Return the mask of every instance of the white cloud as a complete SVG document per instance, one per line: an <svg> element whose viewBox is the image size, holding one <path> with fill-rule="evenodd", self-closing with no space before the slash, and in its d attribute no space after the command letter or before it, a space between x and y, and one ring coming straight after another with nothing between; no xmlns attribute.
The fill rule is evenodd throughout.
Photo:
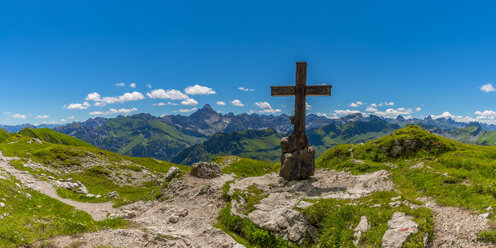
<svg viewBox="0 0 496 248"><path fill-rule="evenodd" d="M281 109L266 109L258 111L260 113L269 113L273 114L276 113L281 112Z"/></svg>
<svg viewBox="0 0 496 248"><path fill-rule="evenodd" d="M415 110L418 112L422 110L422 108L421 107L417 107Z"/></svg>
<svg viewBox="0 0 496 248"><path fill-rule="evenodd" d="M181 103L182 105L193 106L198 104L198 102L192 98L188 98L190 99L183 100Z"/></svg>
<svg viewBox="0 0 496 248"><path fill-rule="evenodd" d="M477 117L476 118L477 120L486 122L487 124L487 121L491 121L491 123L494 123L496 119L496 111L490 110L486 110L484 111L477 111L474 113Z"/></svg>
<svg viewBox="0 0 496 248"><path fill-rule="evenodd" d="M334 113L337 115L346 115L360 113L360 111L356 110L352 110L346 109L348 110L334 110Z"/></svg>
<svg viewBox="0 0 496 248"><path fill-rule="evenodd" d="M393 106L396 104L393 102L385 102L385 104L384 102L385 106Z"/></svg>
<svg viewBox="0 0 496 248"><path fill-rule="evenodd" d="M276 113L281 112L281 109L273 109L271 105L267 102L255 102L255 105L260 108L263 109L258 111L260 113Z"/></svg>
<svg viewBox="0 0 496 248"><path fill-rule="evenodd" d="M260 108L263 109L272 109L271 105L267 102L255 102L255 105Z"/></svg>
<svg viewBox="0 0 496 248"><path fill-rule="evenodd" d="M256 90L254 89L242 87L238 87L238 90L246 92L252 92Z"/></svg>
<svg viewBox="0 0 496 248"><path fill-rule="evenodd" d="M458 122L466 122L464 123L476 121L476 119L468 116L458 116L454 115L449 112L444 112L443 114L439 115L430 115L432 119L449 118L450 118ZM476 111L476 116L477 114L478 111Z"/></svg>
<svg viewBox="0 0 496 248"><path fill-rule="evenodd" d="M173 112L185 113L192 112L197 110L196 106L195 108L187 109L181 109Z"/></svg>
<svg viewBox="0 0 496 248"><path fill-rule="evenodd" d="M10 117L17 119L26 119L26 115L20 114L21 113L17 113L13 115Z"/></svg>
<svg viewBox="0 0 496 248"><path fill-rule="evenodd" d="M241 107L245 106L244 105L240 100L236 99L232 101L231 100L231 104L235 106Z"/></svg>
<svg viewBox="0 0 496 248"><path fill-rule="evenodd" d="M223 101L217 101L216 104L221 106L225 106L227 104Z"/></svg>
<svg viewBox="0 0 496 248"><path fill-rule="evenodd" d="M396 109L390 108L383 111L376 111L372 114L379 116L390 118L394 118L398 116L399 115L410 115L413 111L412 109L408 108L398 108Z"/></svg>
<svg viewBox="0 0 496 248"><path fill-rule="evenodd" d="M492 92L496 91L496 87L495 89L491 83L487 83L489 84L486 84L480 87L480 90L486 92Z"/></svg>
<svg viewBox="0 0 496 248"><path fill-rule="evenodd" d="M213 89L205 86L201 86L197 84L196 85L185 88L185 93L191 95L205 95L216 94L216 92L212 90Z"/></svg>
<svg viewBox="0 0 496 248"><path fill-rule="evenodd" d="M100 101L101 97L99 93L95 92L91 93L89 93L85 99L85 100L90 101Z"/></svg>
<svg viewBox="0 0 496 248"><path fill-rule="evenodd" d="M150 89L153 87L149 84L146 84L146 87Z"/></svg>
<svg viewBox="0 0 496 248"><path fill-rule="evenodd" d="M355 102L348 105L351 107L358 107L362 105L364 105L364 103L360 101Z"/></svg>
<svg viewBox="0 0 496 248"><path fill-rule="evenodd" d="M101 111L92 111L94 112L90 112L89 115L102 115L105 113Z"/></svg>
<svg viewBox="0 0 496 248"><path fill-rule="evenodd" d="M167 105L165 103L161 102L152 104L154 106L162 106Z"/></svg>
<svg viewBox="0 0 496 248"><path fill-rule="evenodd" d="M60 118L60 122L66 122L66 119L62 118L61 120Z"/></svg>
<svg viewBox="0 0 496 248"><path fill-rule="evenodd" d="M105 112L99 111L95 111L88 113L91 115L102 115L119 114L128 114L132 112L134 112L138 110L137 108L133 107L134 108L126 109L125 108L117 109L111 108L110 110Z"/></svg>
<svg viewBox="0 0 496 248"><path fill-rule="evenodd" d="M306 102L306 110L311 110L312 106L307 103L309 102Z"/></svg>
<svg viewBox="0 0 496 248"><path fill-rule="evenodd" d="M163 99L180 100L184 100L189 98L187 95L178 90L172 89L165 90L163 89L158 89L147 93L147 95L149 98L156 99Z"/></svg>
<svg viewBox="0 0 496 248"><path fill-rule="evenodd" d="M49 117L49 115L38 115L34 117L37 119L48 119Z"/></svg>
<svg viewBox="0 0 496 248"><path fill-rule="evenodd" d="M376 103L372 103L371 105L370 103L370 107L377 108L378 105Z"/></svg>
<svg viewBox="0 0 496 248"><path fill-rule="evenodd" d="M365 111L370 112L377 112L378 110L375 106L374 108L371 104L371 106L367 107Z"/></svg>
<svg viewBox="0 0 496 248"><path fill-rule="evenodd" d="M12 113L10 112L3 112L4 115L10 115Z"/></svg>
<svg viewBox="0 0 496 248"><path fill-rule="evenodd" d="M91 106L90 105L88 102L83 102L85 103L80 104L82 103L74 103L70 104L65 108L68 109L78 109L82 110L86 109Z"/></svg>
<svg viewBox="0 0 496 248"><path fill-rule="evenodd" d="M139 92L135 91L134 92L128 93L124 93L124 94L120 96L110 97L104 97L102 98L99 93L95 92L88 94L85 100L89 101L93 101L95 106L100 106L98 107L104 106L107 104L119 103L123 103L125 102L142 100L145 98L143 94Z"/></svg>
<svg viewBox="0 0 496 248"><path fill-rule="evenodd" d="M73 120L77 117L73 116L68 116L67 119L69 119Z"/></svg>
<svg viewBox="0 0 496 248"><path fill-rule="evenodd" d="M122 82L114 84L118 87L124 87L125 85L125 83Z"/></svg>
<svg viewBox="0 0 496 248"><path fill-rule="evenodd" d="M132 88L136 88L136 83L131 83L130 86Z"/></svg>

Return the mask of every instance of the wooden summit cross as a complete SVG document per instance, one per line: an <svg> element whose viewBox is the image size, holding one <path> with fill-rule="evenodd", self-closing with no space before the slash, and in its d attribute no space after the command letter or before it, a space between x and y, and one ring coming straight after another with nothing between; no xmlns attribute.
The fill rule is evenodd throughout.
<svg viewBox="0 0 496 248"><path fill-rule="evenodd" d="M330 96L332 85L306 85L306 74L307 62L296 62L296 77L295 86L271 86L271 96L295 96L295 115L290 117L292 125L294 123L294 131L290 136L282 139L281 144L282 153L281 158L281 167L280 176L289 179L304 179L313 175L315 170L314 159L315 151L309 144L305 129L306 109L306 96Z"/></svg>

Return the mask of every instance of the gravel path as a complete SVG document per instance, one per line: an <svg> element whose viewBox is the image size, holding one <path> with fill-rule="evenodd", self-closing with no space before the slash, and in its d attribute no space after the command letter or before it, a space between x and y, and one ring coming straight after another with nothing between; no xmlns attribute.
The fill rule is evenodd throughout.
<svg viewBox="0 0 496 248"><path fill-rule="evenodd" d="M88 203L75 201L68 199L62 198L57 195L56 190L51 184L45 181L40 180L28 172L19 170L10 164L0 151L0 168L2 168L10 174L16 177L21 183L30 188L48 196L64 203L72 206L79 210L86 212L91 215L93 219L98 220L102 220L106 218L108 213L112 213L116 211L112 206L113 204L109 202L107 203Z"/></svg>
<svg viewBox="0 0 496 248"><path fill-rule="evenodd" d="M86 233L79 237L67 236L59 236L50 240L55 247L70 247L74 244L78 244L80 248L88 248L103 245L114 247L130 248L139 247L157 248L167 247L202 248L208 247L217 248L241 248L245 247L236 242L233 238L222 231L212 226L216 221L217 216L224 203L221 198L222 188L225 182L234 179L230 176L226 175L213 179L204 179L196 178L186 174L182 180L173 180L163 194L171 199L161 202L137 202L122 207L119 214L132 221L138 227L122 230L103 230L92 233Z"/></svg>
<svg viewBox="0 0 496 248"><path fill-rule="evenodd" d="M496 245L477 241L477 233L483 230L488 230L489 228L488 219L479 215L479 214L463 208L443 206L435 203L434 199L425 197L420 199L426 203L425 207L430 208L434 213L434 238L428 247L455 248L466 248L464 247L479 248L496 247Z"/></svg>

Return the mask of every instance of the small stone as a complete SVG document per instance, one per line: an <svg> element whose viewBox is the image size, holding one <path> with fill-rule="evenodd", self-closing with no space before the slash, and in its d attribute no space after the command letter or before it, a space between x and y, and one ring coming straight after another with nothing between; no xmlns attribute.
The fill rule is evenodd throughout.
<svg viewBox="0 0 496 248"><path fill-rule="evenodd" d="M222 175L221 169L217 163L199 162L198 163L194 163L192 166L191 175L200 178L214 178L219 176Z"/></svg>
<svg viewBox="0 0 496 248"><path fill-rule="evenodd" d="M76 193L83 194L88 194L89 192L89 190L83 185L81 185L76 191Z"/></svg>
<svg viewBox="0 0 496 248"><path fill-rule="evenodd" d="M26 193L26 197L30 199L31 199L32 196L28 193Z"/></svg>
<svg viewBox="0 0 496 248"><path fill-rule="evenodd" d="M93 194L86 194L86 197L92 198L96 196Z"/></svg>
<svg viewBox="0 0 496 248"><path fill-rule="evenodd" d="M1 202L0 203L0 207L5 207L5 203Z"/></svg>
<svg viewBox="0 0 496 248"><path fill-rule="evenodd" d="M356 228L353 230L355 231L354 234L355 240L352 242L356 245L354 246L358 246L362 233L363 233L369 230L370 226L369 224L366 216L362 216L360 221Z"/></svg>
<svg viewBox="0 0 496 248"><path fill-rule="evenodd" d="M489 217L490 213L482 213L484 214L480 214L479 216L486 219Z"/></svg>
<svg viewBox="0 0 496 248"><path fill-rule="evenodd" d="M488 211L494 210L493 209L490 205L489 207L485 209Z"/></svg>
<svg viewBox="0 0 496 248"><path fill-rule="evenodd" d="M48 176L48 179L52 180L56 179L52 176Z"/></svg>
<svg viewBox="0 0 496 248"><path fill-rule="evenodd" d="M96 198L101 198L103 196L99 195L96 195L95 199Z"/></svg>
<svg viewBox="0 0 496 248"><path fill-rule="evenodd" d="M190 212L186 209L184 209L178 213L179 217L186 217L189 213Z"/></svg>
<svg viewBox="0 0 496 248"><path fill-rule="evenodd" d="M169 217L169 223L177 223L179 221L179 217L173 214L173 215Z"/></svg>
<svg viewBox="0 0 496 248"><path fill-rule="evenodd" d="M312 203L304 201L301 201L295 206L300 209L304 209L313 205L315 204L313 203Z"/></svg>
<svg viewBox="0 0 496 248"><path fill-rule="evenodd" d="M400 201L397 201L389 203L390 206L393 207L397 207L401 205L401 202Z"/></svg>
<svg viewBox="0 0 496 248"><path fill-rule="evenodd" d="M400 197L402 196L399 196L391 198L391 201L397 201L402 198Z"/></svg>
<svg viewBox="0 0 496 248"><path fill-rule="evenodd" d="M120 197L118 193L119 192L114 191L109 193L105 196L109 199L116 199Z"/></svg>

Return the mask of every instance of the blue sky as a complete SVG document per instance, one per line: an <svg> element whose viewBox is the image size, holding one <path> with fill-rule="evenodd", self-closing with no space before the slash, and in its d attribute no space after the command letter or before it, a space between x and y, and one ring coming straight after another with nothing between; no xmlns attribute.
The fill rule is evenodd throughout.
<svg viewBox="0 0 496 248"><path fill-rule="evenodd" d="M270 86L294 84L295 61L308 61L308 83L333 85L332 97L308 97L309 112L324 114L331 117L354 112L394 117L398 114L420 118L428 115L449 116L462 121L476 120L492 123L496 122L496 27L495 2L488 1L291 1L6 1L0 3L0 124L39 123L61 123L84 120L98 116L113 117L119 114L148 113L156 115L181 113L185 114L208 103L222 113L234 112L283 113L292 114L293 97L275 98L270 96Z"/></svg>

